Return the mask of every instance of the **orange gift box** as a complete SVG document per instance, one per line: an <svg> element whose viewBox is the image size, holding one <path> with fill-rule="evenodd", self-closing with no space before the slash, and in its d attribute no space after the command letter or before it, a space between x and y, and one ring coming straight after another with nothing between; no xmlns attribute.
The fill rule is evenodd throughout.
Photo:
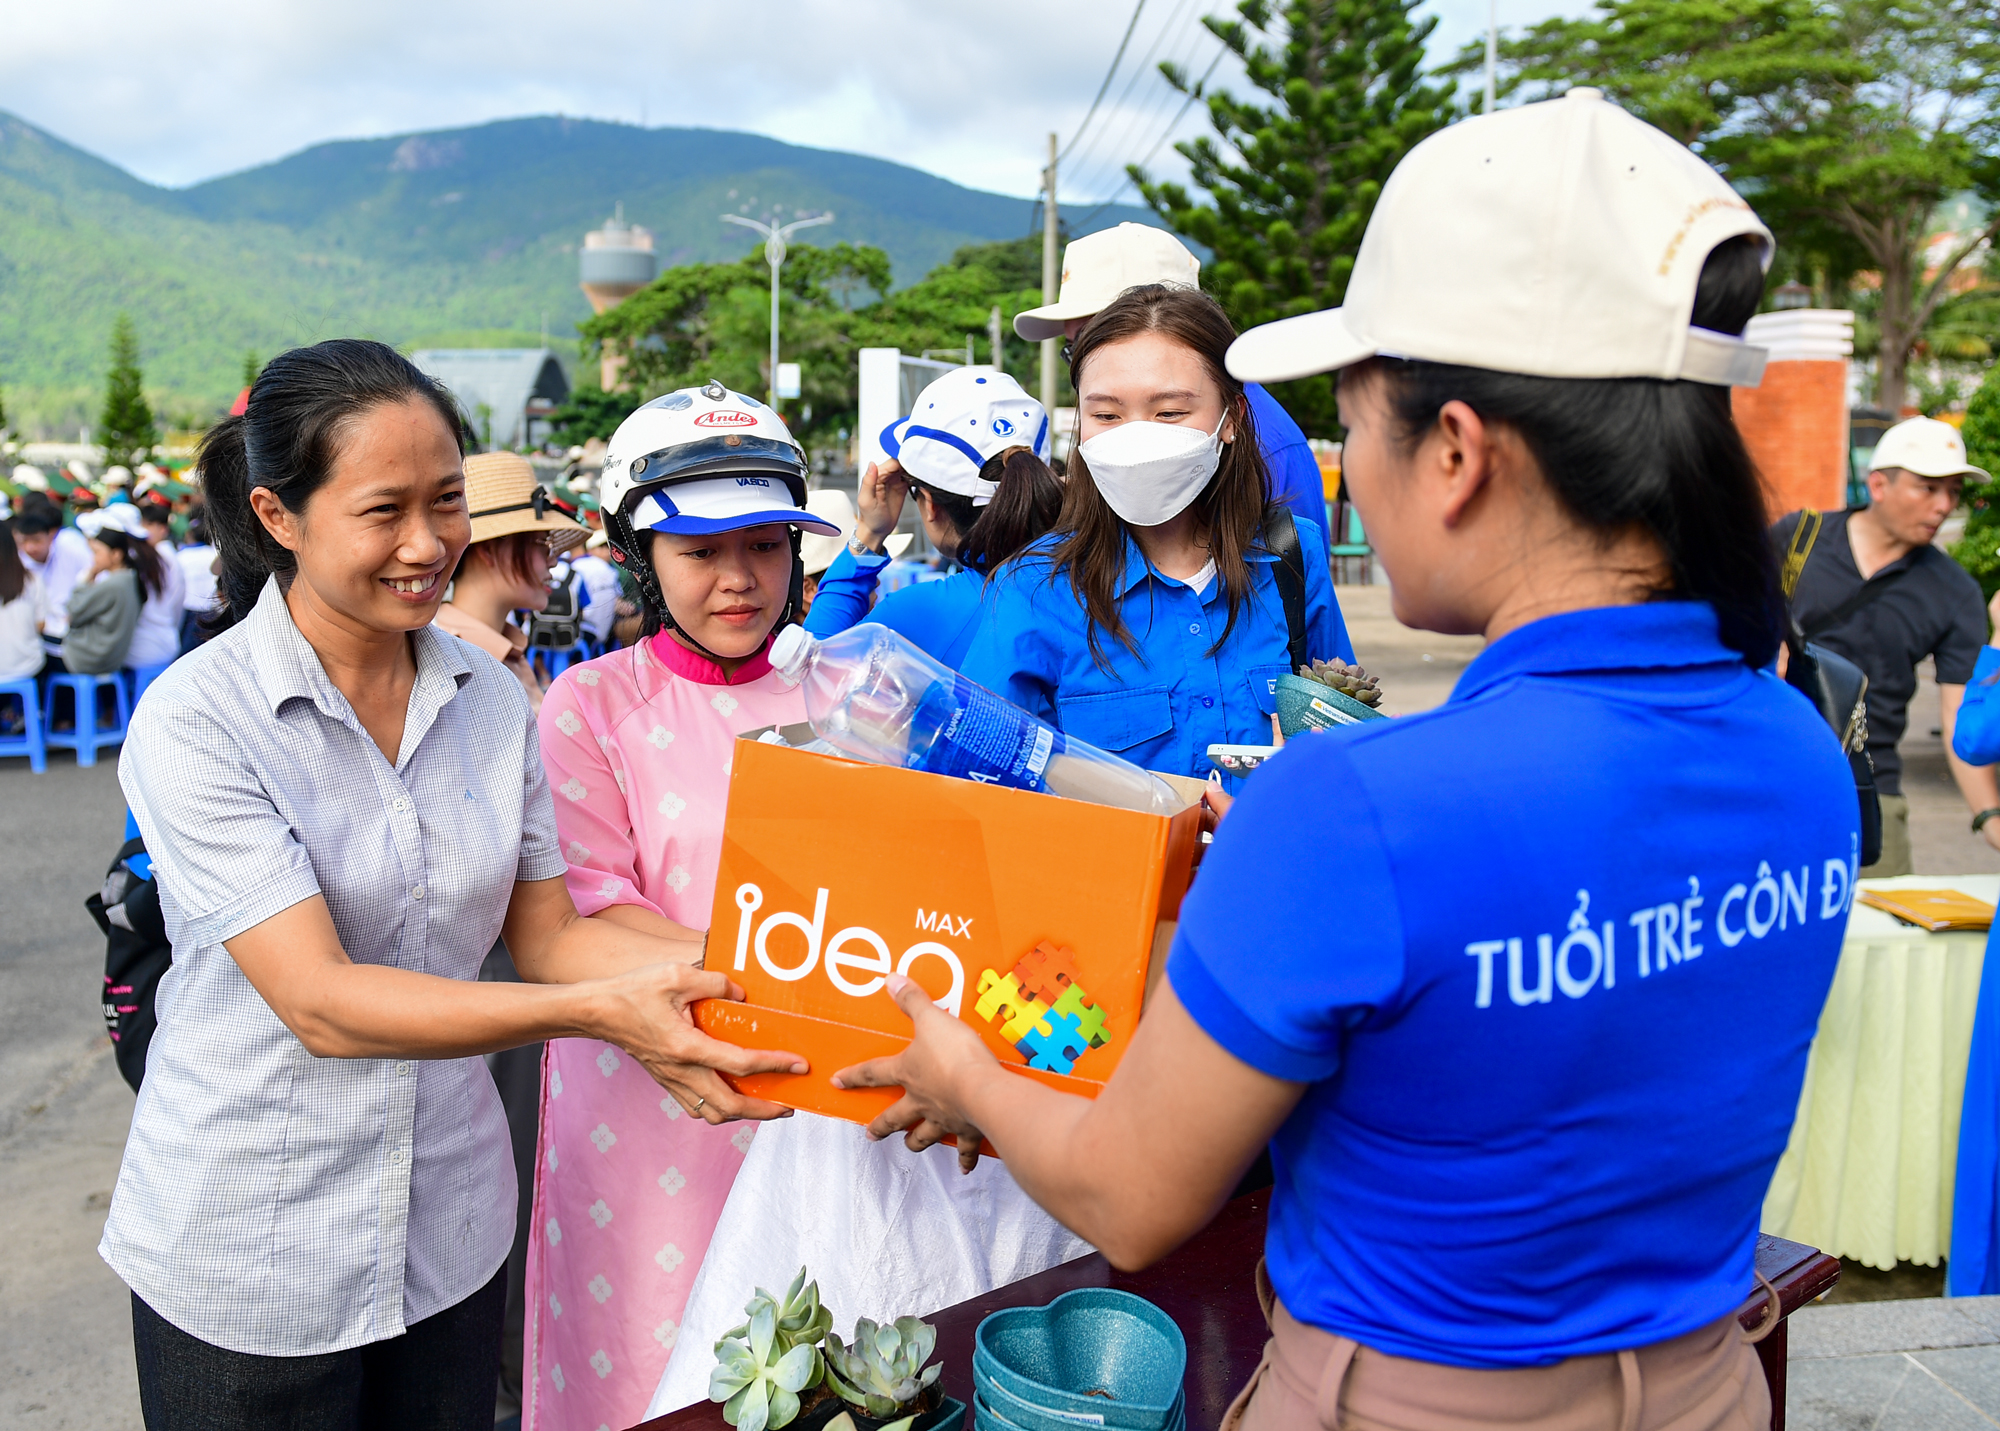
<svg viewBox="0 0 2000 1431"><path fill-rule="evenodd" d="M736 742L705 968L727 973L747 991L746 1003L707 999L693 1008L699 1027L737 1046L795 1052L811 1064L805 1075L764 1074L729 1080L740 1090L790 1107L865 1123L896 1101L895 1090L836 1090L831 1074L864 1060L894 1054L909 1043L910 1023L885 989L889 972L904 972L979 1034L1002 1063L1061 1090L1094 1097L1128 1047L1191 876L1199 840L1201 782L1164 776L1189 803L1168 818L741 739Z"/></svg>

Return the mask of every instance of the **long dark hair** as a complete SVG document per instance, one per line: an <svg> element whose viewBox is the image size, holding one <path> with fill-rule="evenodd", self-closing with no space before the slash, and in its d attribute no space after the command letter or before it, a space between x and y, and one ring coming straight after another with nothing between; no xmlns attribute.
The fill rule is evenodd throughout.
<svg viewBox="0 0 2000 1431"><path fill-rule="evenodd" d="M27 571L13 540L13 524L10 520L0 520L0 605L10 603L21 597L26 585Z"/></svg>
<svg viewBox="0 0 2000 1431"><path fill-rule="evenodd" d="M1655 597L1706 601L1716 610L1722 642L1759 668L1775 658L1783 617L1759 474L1732 418L1729 389L1711 384L1641 378L1557 379L1379 357L1353 372L1381 375L1401 444L1412 449L1434 426L1442 406L1462 400L1485 419L1517 430L1564 507L1607 542L1637 527L1657 539L1668 564L1669 582ZM1710 252L1699 278L1691 325L1717 332L1740 335L1760 300L1765 280L1756 239L1741 235Z"/></svg>
<svg viewBox="0 0 2000 1431"><path fill-rule="evenodd" d="M262 368L251 388L246 413L221 420L205 437L196 460L203 479L207 526L223 564L218 588L222 601L208 628L218 632L248 614L271 575L287 587L297 570L294 555L272 540L248 500L251 489L265 486L293 513L301 512L330 475L351 421L375 407L416 398L429 402L465 451L464 423L448 391L393 349L373 340L337 339L281 353Z"/></svg>
<svg viewBox="0 0 2000 1431"><path fill-rule="evenodd" d="M987 460L978 476L997 485L993 496L984 508L975 506L972 497L944 490L905 474L912 488L924 491L958 533L957 561L984 576L1047 533L1054 526L1064 501L1064 487L1045 462L1027 446L1013 446Z"/></svg>
<svg viewBox="0 0 2000 1431"><path fill-rule="evenodd" d="M1092 319L1072 345L1071 380L1081 396L1080 374L1091 356L1104 346L1153 331L1193 351L1222 391L1224 410L1235 426L1234 440L1225 446L1216 474L1192 505L1227 600L1228 620L1210 651L1220 648L1232 630L1252 584L1247 555L1258 542L1270 500L1270 481L1242 384L1227 372L1223 358L1237 334L1218 302L1199 290L1148 284L1128 289ZM1096 487L1080 452L1071 451L1062 509L1053 530L1059 539L1050 555L1051 571L1065 571L1089 618L1088 642L1095 663L1110 668L1099 634L1107 632L1143 660L1139 645L1118 611L1118 589L1126 565L1127 530Z"/></svg>
<svg viewBox="0 0 2000 1431"><path fill-rule="evenodd" d="M151 543L143 538L132 537L121 528L106 525L93 538L121 555L125 568L133 570L142 588L142 600L158 597L165 588L165 576L161 558Z"/></svg>

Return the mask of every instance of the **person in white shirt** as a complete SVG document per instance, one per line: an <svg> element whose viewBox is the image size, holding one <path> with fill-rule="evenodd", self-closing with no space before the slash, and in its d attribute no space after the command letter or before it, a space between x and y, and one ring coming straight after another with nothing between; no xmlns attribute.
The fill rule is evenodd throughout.
<svg viewBox="0 0 2000 1431"><path fill-rule="evenodd" d="M45 659L39 629L45 606L44 588L36 574L28 569L11 539L0 538L0 683L22 681L39 674ZM11 523L0 522L0 526L11 527Z"/></svg>
<svg viewBox="0 0 2000 1431"><path fill-rule="evenodd" d="M74 529L64 527L58 510L47 497L26 497L13 520L13 540L25 567L39 578L44 590L43 648L48 657L56 657L67 628L67 606L71 592L91 570L95 560L88 541Z"/></svg>
<svg viewBox="0 0 2000 1431"><path fill-rule="evenodd" d="M182 579L184 592L181 625L181 645L184 652L192 649L206 639L200 623L214 612L218 603L218 577L215 569L217 553L209 538L205 509L198 505L190 514L185 534L186 540L173 555Z"/></svg>
<svg viewBox="0 0 2000 1431"><path fill-rule="evenodd" d="M153 544L139 508L129 503L113 503L103 509L101 517L124 532L134 548L144 546L155 558L151 563L135 553L134 567L140 574L142 604L137 625L124 664L136 670L161 667L173 662L181 653L180 631L185 595L185 581L168 543Z"/></svg>
<svg viewBox="0 0 2000 1431"><path fill-rule="evenodd" d="M600 554L606 540L601 534L594 537L588 551L572 555L567 564L572 572L581 580L582 627L592 640L601 644L608 641L616 618L621 586L615 567Z"/></svg>

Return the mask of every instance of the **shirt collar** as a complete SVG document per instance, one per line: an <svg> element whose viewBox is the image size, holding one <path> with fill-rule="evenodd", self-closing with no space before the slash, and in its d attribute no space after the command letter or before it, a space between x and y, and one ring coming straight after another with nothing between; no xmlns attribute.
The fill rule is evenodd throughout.
<svg viewBox="0 0 2000 1431"><path fill-rule="evenodd" d="M730 675L714 662L680 643L668 631L657 632L646 648L656 661L672 674L699 684L728 686L748 684L770 673L769 641Z"/></svg>
<svg viewBox="0 0 2000 1431"><path fill-rule="evenodd" d="M256 604L244 622L258 684L274 716L289 699L308 699L329 719L357 725L348 702L326 674L319 657L293 621L276 575L268 578ZM454 643L429 626L410 633L417 671L404 747L411 748L411 733L420 736L437 713L471 677L471 669Z"/></svg>
<svg viewBox="0 0 2000 1431"><path fill-rule="evenodd" d="M1573 611L1545 617L1520 627L1488 646L1463 672L1449 698L1453 702L1468 700L1509 679L1522 676L1578 674L1603 671L1698 667L1743 661L1742 655L1722 644L1715 610L1706 601L1662 601Z"/></svg>
<svg viewBox="0 0 2000 1431"><path fill-rule="evenodd" d="M1117 594L1121 598L1128 594L1149 577L1183 586L1187 584L1164 576L1154 571L1136 542L1128 532L1124 534L1125 562ZM1276 559L1259 542L1245 553L1245 561L1252 563L1267 563ZM1219 574L1210 585L1207 594L1211 596L1223 590Z"/></svg>

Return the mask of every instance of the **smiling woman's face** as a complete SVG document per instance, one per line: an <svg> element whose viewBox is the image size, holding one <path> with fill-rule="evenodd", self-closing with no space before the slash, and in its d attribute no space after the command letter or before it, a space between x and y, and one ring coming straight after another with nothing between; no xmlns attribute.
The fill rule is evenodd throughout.
<svg viewBox="0 0 2000 1431"><path fill-rule="evenodd" d="M362 629L380 632L413 630L432 623L441 599L446 575L453 570L470 539L461 454L450 430L431 403L415 398L366 409L347 426L327 481L313 493L302 512L289 513L268 489L253 490L252 502L270 535L295 555L298 566L293 592Z"/></svg>
<svg viewBox="0 0 2000 1431"><path fill-rule="evenodd" d="M773 524L714 535L696 536L654 533L650 558L664 597L681 631L714 654L735 660L756 654L782 613L789 593L793 559L787 527Z"/></svg>

